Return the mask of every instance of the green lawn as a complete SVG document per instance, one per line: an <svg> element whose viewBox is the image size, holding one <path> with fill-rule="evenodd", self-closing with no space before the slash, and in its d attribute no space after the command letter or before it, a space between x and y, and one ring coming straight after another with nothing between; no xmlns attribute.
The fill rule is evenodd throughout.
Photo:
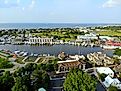
<svg viewBox="0 0 121 91"><path fill-rule="evenodd" d="M109 30L105 31L98 31L95 33L105 36L120 36L121 38L121 31L114 31Z"/></svg>
<svg viewBox="0 0 121 91"><path fill-rule="evenodd" d="M27 62L33 62L38 58L36 57L31 56L29 57L24 61Z"/></svg>
<svg viewBox="0 0 121 91"><path fill-rule="evenodd" d="M24 58L25 57L18 57L16 61L17 63L24 64L22 61Z"/></svg>
<svg viewBox="0 0 121 91"><path fill-rule="evenodd" d="M77 39L76 38L76 36L80 35L78 34L74 34L66 32L53 31L49 33L46 32L42 33L32 33L33 36L46 37L52 37L60 39L58 40L63 40L68 41Z"/></svg>

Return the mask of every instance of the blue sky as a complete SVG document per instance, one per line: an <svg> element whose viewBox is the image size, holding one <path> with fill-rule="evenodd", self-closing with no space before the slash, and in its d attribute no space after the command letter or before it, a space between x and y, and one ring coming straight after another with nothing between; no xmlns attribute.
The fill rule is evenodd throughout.
<svg viewBox="0 0 121 91"><path fill-rule="evenodd" d="M0 23L121 23L121 0L0 0Z"/></svg>

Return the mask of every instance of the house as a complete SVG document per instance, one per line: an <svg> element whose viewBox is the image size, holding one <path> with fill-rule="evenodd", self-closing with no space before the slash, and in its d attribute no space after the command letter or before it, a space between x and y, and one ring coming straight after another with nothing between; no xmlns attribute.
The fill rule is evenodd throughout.
<svg viewBox="0 0 121 91"><path fill-rule="evenodd" d="M86 63L83 61L82 61L84 57L85 56L74 55L76 56L70 56L67 58L61 61L59 61L57 62L58 66L58 71L55 73L64 73L69 72L70 69L74 68L78 68L84 70L85 70Z"/></svg>
<svg viewBox="0 0 121 91"><path fill-rule="evenodd" d="M121 64L119 65L114 67L115 72L121 74Z"/></svg>
<svg viewBox="0 0 121 91"><path fill-rule="evenodd" d="M99 74L105 74L111 76L109 77L114 77L114 72L108 67L97 67L96 70Z"/></svg>
<svg viewBox="0 0 121 91"><path fill-rule="evenodd" d="M105 87L109 88L107 87L111 87L110 86L113 82L114 80L108 75L105 79L106 80L102 83L106 86Z"/></svg>
<svg viewBox="0 0 121 91"><path fill-rule="evenodd" d="M116 78L112 79L114 78L112 78L108 75L105 79L104 83L103 81L104 86L108 88L109 87L111 86L118 87L116 88L121 90L121 82Z"/></svg>
<svg viewBox="0 0 121 91"><path fill-rule="evenodd" d="M103 66L104 65L105 66L111 64L115 63L114 62L112 59L105 54L104 54L101 52L95 52L93 53L87 54L87 57L91 63L99 66Z"/></svg>

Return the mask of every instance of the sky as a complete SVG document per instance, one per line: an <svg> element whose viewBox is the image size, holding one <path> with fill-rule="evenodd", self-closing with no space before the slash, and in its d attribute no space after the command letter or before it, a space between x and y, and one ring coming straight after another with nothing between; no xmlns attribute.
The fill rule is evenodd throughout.
<svg viewBox="0 0 121 91"><path fill-rule="evenodd" d="M0 23L121 23L121 0L0 0Z"/></svg>

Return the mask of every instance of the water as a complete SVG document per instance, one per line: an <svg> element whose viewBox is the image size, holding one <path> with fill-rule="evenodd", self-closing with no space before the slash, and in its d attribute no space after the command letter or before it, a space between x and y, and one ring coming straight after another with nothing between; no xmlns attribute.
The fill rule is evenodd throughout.
<svg viewBox="0 0 121 91"><path fill-rule="evenodd" d="M103 50L102 48L98 47L92 47L94 48L89 47L85 47L70 45L58 45L48 46L44 45L38 46L22 45L0 45L0 50L3 49L9 50L13 52L16 50L25 51L29 53L29 54L33 53L42 54L49 54L57 56L59 53L63 51L64 52L68 54L81 54L85 55L92 52L92 53L95 52L100 52L98 51L106 53L108 56L113 56L113 51L109 50Z"/></svg>
<svg viewBox="0 0 121 91"><path fill-rule="evenodd" d="M87 23L84 24L78 23L0 23L0 29L13 29L14 28L18 29L29 28L64 28L71 27L69 28L76 27L81 27L94 26L98 26L111 25L118 25L116 24L108 24L104 23L106 24L102 23L98 23L92 24L94 23L90 24L92 23L88 24L89 23L85 24Z"/></svg>

